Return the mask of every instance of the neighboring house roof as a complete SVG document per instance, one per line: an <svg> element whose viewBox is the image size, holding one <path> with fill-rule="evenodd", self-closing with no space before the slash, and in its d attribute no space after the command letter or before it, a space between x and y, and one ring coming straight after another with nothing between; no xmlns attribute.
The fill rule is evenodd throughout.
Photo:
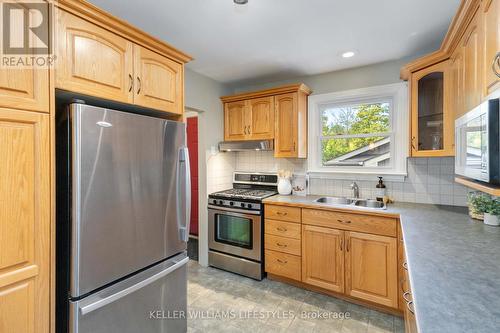
<svg viewBox="0 0 500 333"><path fill-rule="evenodd" d="M385 161L390 159L390 138L384 138L384 139L374 142L371 144L360 148L331 160L324 163L325 166L374 166L378 166Z"/></svg>

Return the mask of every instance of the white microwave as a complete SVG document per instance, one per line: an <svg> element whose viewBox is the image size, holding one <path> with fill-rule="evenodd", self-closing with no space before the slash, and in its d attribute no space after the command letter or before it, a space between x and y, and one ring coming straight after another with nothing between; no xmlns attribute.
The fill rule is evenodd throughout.
<svg viewBox="0 0 500 333"><path fill-rule="evenodd" d="M495 98L487 101L459 118L455 122L455 173L462 176L491 184L500 185L500 122L499 99Z"/></svg>

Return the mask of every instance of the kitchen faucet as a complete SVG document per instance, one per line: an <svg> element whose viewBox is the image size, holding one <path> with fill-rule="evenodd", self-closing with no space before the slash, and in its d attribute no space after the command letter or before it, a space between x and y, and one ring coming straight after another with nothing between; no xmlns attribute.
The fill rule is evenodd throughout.
<svg viewBox="0 0 500 333"><path fill-rule="evenodd" d="M359 187L356 182L353 182L350 186L353 191L353 197L357 199L359 198Z"/></svg>

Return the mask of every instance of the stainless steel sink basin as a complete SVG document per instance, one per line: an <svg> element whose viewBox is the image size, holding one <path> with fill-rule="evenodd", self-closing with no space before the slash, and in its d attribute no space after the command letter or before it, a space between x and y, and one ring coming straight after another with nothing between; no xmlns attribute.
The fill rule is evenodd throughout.
<svg viewBox="0 0 500 333"><path fill-rule="evenodd" d="M344 197L323 197L316 200L317 203L331 204L338 205L348 205L352 204L355 200L346 198Z"/></svg>
<svg viewBox="0 0 500 333"><path fill-rule="evenodd" d="M386 205L382 202L370 199L353 199L342 197L322 197L315 200L316 203L320 203L330 205L336 205L355 206L361 208L375 209L382 210L386 209Z"/></svg>
<svg viewBox="0 0 500 333"><path fill-rule="evenodd" d="M355 202L356 207L357 206L362 207L372 208L383 209L385 208L385 204L382 202L375 200L359 200Z"/></svg>

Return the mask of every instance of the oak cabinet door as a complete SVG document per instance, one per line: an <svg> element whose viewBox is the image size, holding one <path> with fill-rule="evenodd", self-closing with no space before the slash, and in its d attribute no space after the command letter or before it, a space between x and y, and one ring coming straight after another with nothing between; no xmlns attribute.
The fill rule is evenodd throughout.
<svg viewBox="0 0 500 333"><path fill-rule="evenodd" d="M353 232L346 232L345 238L346 242L345 262L346 276L346 294L350 296L376 303L394 308L398 308L397 274L397 245L396 238L376 235Z"/></svg>
<svg viewBox="0 0 500 333"><path fill-rule="evenodd" d="M275 116L274 101L274 97L273 96L269 97L259 98L248 100L248 111L250 139L257 140L270 139L274 139L274 126L275 128L274 120Z"/></svg>
<svg viewBox="0 0 500 333"><path fill-rule="evenodd" d="M49 72L48 68L36 68L4 67L0 69L0 106L17 109L45 112L49 112ZM23 6L20 2L19 6Z"/></svg>
<svg viewBox="0 0 500 333"><path fill-rule="evenodd" d="M465 108L465 68L464 63L463 48L459 47L458 46L451 58L452 84L451 98L452 108L454 115L454 119L458 118L468 111Z"/></svg>
<svg viewBox="0 0 500 333"><path fill-rule="evenodd" d="M177 114L183 114L183 66L180 64L161 55L137 45L134 45L134 56L135 62L134 66L135 78L135 87L134 103L141 106Z"/></svg>
<svg viewBox="0 0 500 333"><path fill-rule="evenodd" d="M344 232L340 230L306 225L302 225L302 282L340 293L344 292Z"/></svg>
<svg viewBox="0 0 500 333"><path fill-rule="evenodd" d="M0 175L0 256L0 331L5 332L37 332L44 333L49 332L50 314L49 296L50 292L50 204L50 152L49 115L40 113L0 108Z"/></svg>
<svg viewBox="0 0 500 333"><path fill-rule="evenodd" d="M225 120L224 127L224 136L226 141L234 141L245 140L249 134L249 127L247 120L247 105L246 101L238 101L236 102L225 103L224 108L224 116Z"/></svg>
<svg viewBox="0 0 500 333"><path fill-rule="evenodd" d="M275 157L297 157L298 118L298 93L291 93L289 94L279 95L275 96L276 119L275 124Z"/></svg>
<svg viewBox="0 0 500 333"><path fill-rule="evenodd" d="M452 73L449 61L444 61L416 72L412 74L411 83L411 153L412 157L423 157L454 156L454 123L455 113L452 106L450 94L452 90Z"/></svg>
<svg viewBox="0 0 500 333"><path fill-rule="evenodd" d="M496 73L500 73L500 56L497 56L500 51L500 9L499 0L485 0L483 3L483 24L484 50L483 65L484 85L483 89L486 97L500 87L500 79Z"/></svg>
<svg viewBox="0 0 500 333"><path fill-rule="evenodd" d="M23 68L0 68L0 106L10 108L44 112L49 112L49 69Z"/></svg>
<svg viewBox="0 0 500 333"><path fill-rule="evenodd" d="M465 96L464 102L465 110L470 111L481 103L482 91L482 85L481 76L482 72L481 61L480 25L479 27L480 15L476 15L470 24L465 34L463 41L464 62L465 70L464 74Z"/></svg>
<svg viewBox="0 0 500 333"><path fill-rule="evenodd" d="M58 24L56 44L57 57L55 70L56 76L56 87L61 89L116 101L129 103L133 103L133 43L91 23L59 9L56 13Z"/></svg>

